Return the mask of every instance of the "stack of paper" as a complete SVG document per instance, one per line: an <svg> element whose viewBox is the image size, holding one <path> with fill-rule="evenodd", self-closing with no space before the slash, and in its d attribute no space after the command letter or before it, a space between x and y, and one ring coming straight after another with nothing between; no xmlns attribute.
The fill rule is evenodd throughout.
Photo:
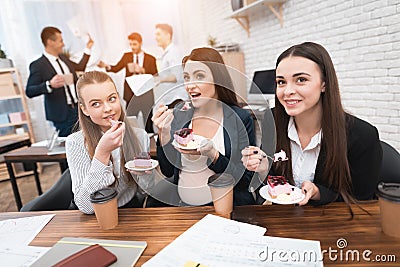
<svg viewBox="0 0 400 267"><path fill-rule="evenodd" d="M214 266L227 266L231 267L242 266L323 266L320 245L319 241L314 241L272 237L264 236L266 229L261 227L230 220L209 214L186 231L162 250L155 256L143 265L145 267L162 267L185 266L186 263L193 262L209 267Z"/></svg>
<svg viewBox="0 0 400 267"><path fill-rule="evenodd" d="M49 248L27 246L54 216L54 214L49 215L36 216L0 221L0 250L1 266L14 267L30 266L34 262L41 256L48 251Z"/></svg>

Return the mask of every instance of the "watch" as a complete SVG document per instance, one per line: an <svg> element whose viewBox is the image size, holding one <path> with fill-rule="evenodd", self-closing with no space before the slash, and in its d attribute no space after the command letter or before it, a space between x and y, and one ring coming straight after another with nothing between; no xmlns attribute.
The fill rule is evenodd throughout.
<svg viewBox="0 0 400 267"><path fill-rule="evenodd" d="M50 93L54 90L53 89L51 86L50 81L46 81L46 84L47 92Z"/></svg>

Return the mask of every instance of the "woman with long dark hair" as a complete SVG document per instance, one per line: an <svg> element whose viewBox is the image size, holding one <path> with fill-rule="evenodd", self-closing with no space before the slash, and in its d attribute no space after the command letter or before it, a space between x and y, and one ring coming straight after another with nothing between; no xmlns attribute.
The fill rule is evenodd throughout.
<svg viewBox="0 0 400 267"><path fill-rule="evenodd" d="M184 85L191 102L189 106L183 106L177 105L173 111L164 105L160 105L153 117L153 121L158 129L159 139L157 146L157 154L163 174L168 177L174 177L174 182L177 186L180 199L183 205L206 205L212 202L211 194L207 183L208 177L215 174L224 173L230 174L237 180L234 189L234 205L240 205L251 204L255 203L252 195L247 191L252 172L247 171L240 162L240 151L248 145L255 145L255 140L253 120L249 112L239 107L229 73L220 54L212 48L198 48L191 51L189 55L183 58L183 69ZM174 147L172 143L174 132L183 128L191 128L195 134L203 137L208 140L207 144L195 150L185 150Z"/></svg>
<svg viewBox="0 0 400 267"><path fill-rule="evenodd" d="M284 175L291 184L301 188L306 197L298 204L303 205L309 202L317 205L339 200L349 203L358 200L372 199L376 190L382 155L378 132L374 126L344 111L341 101L338 81L333 63L328 53L321 45L308 42L290 47L278 57L276 64L276 80L277 84L275 102L273 113L275 119L277 143L276 151L284 150L289 157L289 161L273 163L269 174ZM261 179L265 179L268 173L268 159L262 156L266 154L257 147L251 147L242 151L242 161L247 169L258 172ZM263 131L263 140L268 133Z"/></svg>

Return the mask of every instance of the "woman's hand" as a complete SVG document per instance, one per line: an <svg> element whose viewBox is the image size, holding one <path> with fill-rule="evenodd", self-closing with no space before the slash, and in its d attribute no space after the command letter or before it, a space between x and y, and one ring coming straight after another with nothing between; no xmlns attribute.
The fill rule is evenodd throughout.
<svg viewBox="0 0 400 267"><path fill-rule="evenodd" d="M125 123L118 123L113 125L110 129L106 131L100 139L95 151L94 157L103 163L103 164L108 165L110 158L110 156L111 152L122 145L124 133L125 131Z"/></svg>
<svg viewBox="0 0 400 267"><path fill-rule="evenodd" d="M305 181L302 183L302 187L301 189L304 194L305 194L305 198L297 204L301 205L299 206L306 205L309 201L310 199L315 200L319 200L320 198L320 193L318 187L313 183L309 181Z"/></svg>
<svg viewBox="0 0 400 267"><path fill-rule="evenodd" d="M268 170L269 164L267 156L265 152L263 151L258 147L253 146L249 146L247 147L241 151L242 155L242 156L241 160L245 168L251 171L258 172L260 176L265 176L268 174Z"/></svg>
<svg viewBox="0 0 400 267"><path fill-rule="evenodd" d="M171 129L171 124L174 118L173 111L172 109L168 109L168 107L163 104L161 104L154 115L153 114L152 120L154 124L158 129L158 135L160 139L160 144L163 146L167 144L170 141L171 137L170 133Z"/></svg>

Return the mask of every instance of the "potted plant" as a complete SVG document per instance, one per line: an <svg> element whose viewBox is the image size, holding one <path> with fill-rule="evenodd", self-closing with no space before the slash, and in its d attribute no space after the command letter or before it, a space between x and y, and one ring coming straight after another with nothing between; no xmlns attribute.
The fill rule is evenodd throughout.
<svg viewBox="0 0 400 267"><path fill-rule="evenodd" d="M6 54L4 50L1 49L1 43L0 46L0 68L6 68L13 67L13 63L11 59L8 59Z"/></svg>
<svg viewBox="0 0 400 267"><path fill-rule="evenodd" d="M210 36L212 35L209 35L207 41L208 45L212 47L213 47L217 44L217 40L216 37Z"/></svg>

